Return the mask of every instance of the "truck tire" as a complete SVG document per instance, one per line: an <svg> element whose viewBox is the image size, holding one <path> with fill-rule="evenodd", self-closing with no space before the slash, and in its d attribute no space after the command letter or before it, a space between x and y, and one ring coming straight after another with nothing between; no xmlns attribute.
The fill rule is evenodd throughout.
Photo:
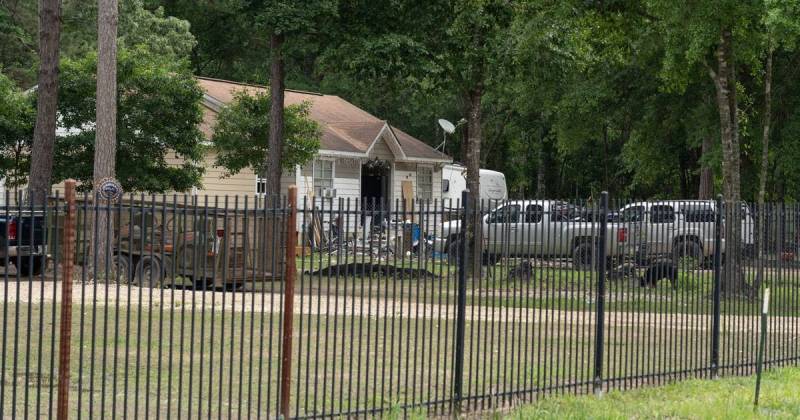
<svg viewBox="0 0 800 420"><path fill-rule="evenodd" d="M594 255L596 251L590 242L584 242L577 244L573 250L573 254L572 256L574 269L582 271L590 270L594 268L594 261L596 257Z"/></svg>
<svg viewBox="0 0 800 420"><path fill-rule="evenodd" d="M673 248L673 261L677 267L687 269L698 269L702 264L702 260L703 258L701 245L693 240L677 240Z"/></svg>
<svg viewBox="0 0 800 420"><path fill-rule="evenodd" d="M140 259L136 266L134 277L132 283L144 287L158 288L162 287L164 280L164 272L163 265L159 258L152 256L145 256Z"/></svg>
<svg viewBox="0 0 800 420"><path fill-rule="evenodd" d="M41 274L45 266L44 261L45 257L41 256L36 256L32 257L28 256L20 256L22 257L17 257L17 261L15 261L15 265L17 270L20 275L24 277L36 276Z"/></svg>

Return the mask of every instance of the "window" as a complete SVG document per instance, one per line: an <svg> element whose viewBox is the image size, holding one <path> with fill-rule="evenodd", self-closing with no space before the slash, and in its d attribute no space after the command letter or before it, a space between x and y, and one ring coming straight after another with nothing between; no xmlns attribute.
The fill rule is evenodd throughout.
<svg viewBox="0 0 800 420"><path fill-rule="evenodd" d="M334 162L331 160L316 160L313 165L313 184L315 193L317 197L325 197L325 191L333 188L333 178Z"/></svg>
<svg viewBox="0 0 800 420"><path fill-rule="evenodd" d="M540 205L527 205L525 213L525 223L541 223L543 216L543 207Z"/></svg>
<svg viewBox="0 0 800 420"><path fill-rule="evenodd" d="M256 194L260 196L265 194L267 189L267 179L263 177L257 177L256 182Z"/></svg>
<svg viewBox="0 0 800 420"><path fill-rule="evenodd" d="M450 188L450 181L447 179L443 179L442 182L442 192L445 192L443 193L449 192Z"/></svg>
<svg viewBox="0 0 800 420"><path fill-rule="evenodd" d="M571 204L559 202L551 205L550 217L552 222L569 222L578 219L582 216L582 211L580 207Z"/></svg>
<svg viewBox="0 0 800 420"><path fill-rule="evenodd" d="M663 223L673 223L675 220L675 215L674 210L672 206L664 205L655 205L651 207L650 221L654 224Z"/></svg>
<svg viewBox="0 0 800 420"><path fill-rule="evenodd" d="M432 191L433 179L433 169L430 167L421 166L417 165L417 198L421 200L431 200L433 197Z"/></svg>
<svg viewBox="0 0 800 420"><path fill-rule="evenodd" d="M632 207L625 209L622 213L621 218L622 222L627 223L633 223L642 222L644 218L644 208L640 206Z"/></svg>
<svg viewBox="0 0 800 420"><path fill-rule="evenodd" d="M681 212L684 216L685 221L688 223L694 223L715 222L715 214L710 205L698 204L700 205L691 204L681 207Z"/></svg>
<svg viewBox="0 0 800 420"><path fill-rule="evenodd" d="M518 223L520 214L520 205L507 205L509 206L502 207L496 210L490 215L489 219L489 223Z"/></svg>

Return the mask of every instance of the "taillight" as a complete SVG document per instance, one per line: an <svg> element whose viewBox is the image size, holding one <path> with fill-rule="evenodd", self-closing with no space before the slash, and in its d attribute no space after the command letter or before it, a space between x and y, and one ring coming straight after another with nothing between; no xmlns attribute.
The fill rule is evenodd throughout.
<svg viewBox="0 0 800 420"><path fill-rule="evenodd" d="M8 225L8 240L16 240L17 238L17 222L15 221L11 221Z"/></svg>
<svg viewBox="0 0 800 420"><path fill-rule="evenodd" d="M628 233L626 228L623 227L618 229L617 234L617 241L620 242L626 242Z"/></svg>

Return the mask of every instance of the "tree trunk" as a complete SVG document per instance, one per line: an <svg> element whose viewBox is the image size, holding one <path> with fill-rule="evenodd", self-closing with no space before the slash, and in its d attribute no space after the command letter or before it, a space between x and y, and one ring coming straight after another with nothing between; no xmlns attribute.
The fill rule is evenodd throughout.
<svg viewBox="0 0 800 420"><path fill-rule="evenodd" d="M480 176L481 126L482 112L481 105L483 90L480 85L467 92L468 110L468 137L466 147L465 160L467 185L471 199L469 206L474 210L481 210L480 191ZM480 222L480 211L475 211L466 217L467 225L467 260L465 264L471 277L474 278L475 273L480 273L481 251L479 244L481 232L479 232Z"/></svg>
<svg viewBox="0 0 800 420"><path fill-rule="evenodd" d="M762 260L766 245L765 206L765 202L767 175L769 163L769 139L771 115L771 96L773 64L773 47L770 45L768 50L765 70L764 101L764 115L762 137L762 147L761 164L759 181L758 204L758 240L757 244L758 248L757 259L759 267L758 274L755 283L756 290L758 290L763 280L764 272L764 266Z"/></svg>
<svg viewBox="0 0 800 420"><path fill-rule="evenodd" d="M711 166L707 160L713 146L713 140L711 136L707 135L703 137L701 152L701 159L700 180L699 185L698 198L702 200L709 200L713 198L714 191L713 178L713 172Z"/></svg>
<svg viewBox="0 0 800 420"><path fill-rule="evenodd" d="M271 59L270 93L271 97L269 143L267 161L267 193L275 195L280 194L280 182L282 171L281 163L284 132L284 81L285 77L284 70L284 61L282 48L284 40L283 35L272 34L270 39Z"/></svg>
<svg viewBox="0 0 800 420"><path fill-rule="evenodd" d="M39 59L37 113L31 156L31 164L29 184L29 199L35 202L44 199L51 189L55 135L57 120L58 77L61 4L60 0L39 0Z"/></svg>
<svg viewBox="0 0 800 420"><path fill-rule="evenodd" d="M539 148L537 156L537 178L536 197L540 199L545 198L546 194L546 186L545 177L546 173L545 162L544 155L545 157L545 139L547 134L547 130L543 129L540 137Z"/></svg>
<svg viewBox="0 0 800 420"><path fill-rule="evenodd" d="M97 204L97 209L95 230L95 255L93 261L98 278L109 271L111 264L109 258L112 254L111 243L108 230L110 212L105 207L108 203L99 202L99 185L105 178L114 178L115 173L117 106L117 47L116 43L118 20L118 0L98 0L98 49L96 107L96 133L93 175L95 190L94 198Z"/></svg>
<svg viewBox="0 0 800 420"><path fill-rule="evenodd" d="M740 154L737 113L736 82L732 38L730 29L723 29L721 36L720 43L716 51L717 71L709 70L716 89L716 99L720 120L720 127L723 156L722 168L723 172L723 195L725 199L725 262L721 287L724 294L749 294L749 289L740 266L741 252L741 223L740 186Z"/></svg>

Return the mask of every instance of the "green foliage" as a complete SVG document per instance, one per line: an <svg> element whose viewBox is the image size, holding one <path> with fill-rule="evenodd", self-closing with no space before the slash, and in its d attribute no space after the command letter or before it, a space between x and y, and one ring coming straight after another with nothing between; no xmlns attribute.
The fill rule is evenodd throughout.
<svg viewBox="0 0 800 420"><path fill-rule="evenodd" d="M270 96L264 92L252 96L240 91L235 96L234 102L224 108L218 116L212 139L213 146L217 153L215 165L226 169L226 176L233 175L248 167L258 174L266 173L266 157L269 151L268 146ZM282 164L285 169L291 169L312 159L320 147L321 132L317 123L309 118L310 103L287 106L284 111L285 125L284 131L285 137Z"/></svg>
<svg viewBox="0 0 800 420"><path fill-rule="evenodd" d="M12 188L23 186L26 182L30 164L30 149L32 142L35 112L30 95L21 92L8 77L0 73L0 178L4 178L7 187Z"/></svg>
<svg viewBox="0 0 800 420"><path fill-rule="evenodd" d="M119 0L119 15L118 44L119 48L144 50L165 59L186 60L197 43L190 30L190 26L188 21L166 15L162 6L151 9L145 8L143 0ZM62 43L63 55L74 58L79 57L96 50L97 40L97 1L88 2L84 0L65 0L63 7L64 11Z"/></svg>
<svg viewBox="0 0 800 420"><path fill-rule="evenodd" d="M30 1L10 1L0 0L0 69L11 79L22 85L29 86L35 78L33 64L36 60L36 31L37 25L36 2Z"/></svg>
<svg viewBox="0 0 800 420"><path fill-rule="evenodd" d="M117 176L126 191L137 191L158 193L169 191L185 191L199 185L203 169L198 161L203 158L202 134L199 130L202 114L200 106L202 91L187 68L167 58L153 55L144 48L131 50L121 49L118 55L118 117L116 167ZM93 172L94 140L96 54L89 54L79 59L67 59L62 62L59 108L61 124L68 133L59 137L56 146L54 177L56 182L72 177L90 186ZM179 166L170 165L166 158L173 154L186 162Z"/></svg>

